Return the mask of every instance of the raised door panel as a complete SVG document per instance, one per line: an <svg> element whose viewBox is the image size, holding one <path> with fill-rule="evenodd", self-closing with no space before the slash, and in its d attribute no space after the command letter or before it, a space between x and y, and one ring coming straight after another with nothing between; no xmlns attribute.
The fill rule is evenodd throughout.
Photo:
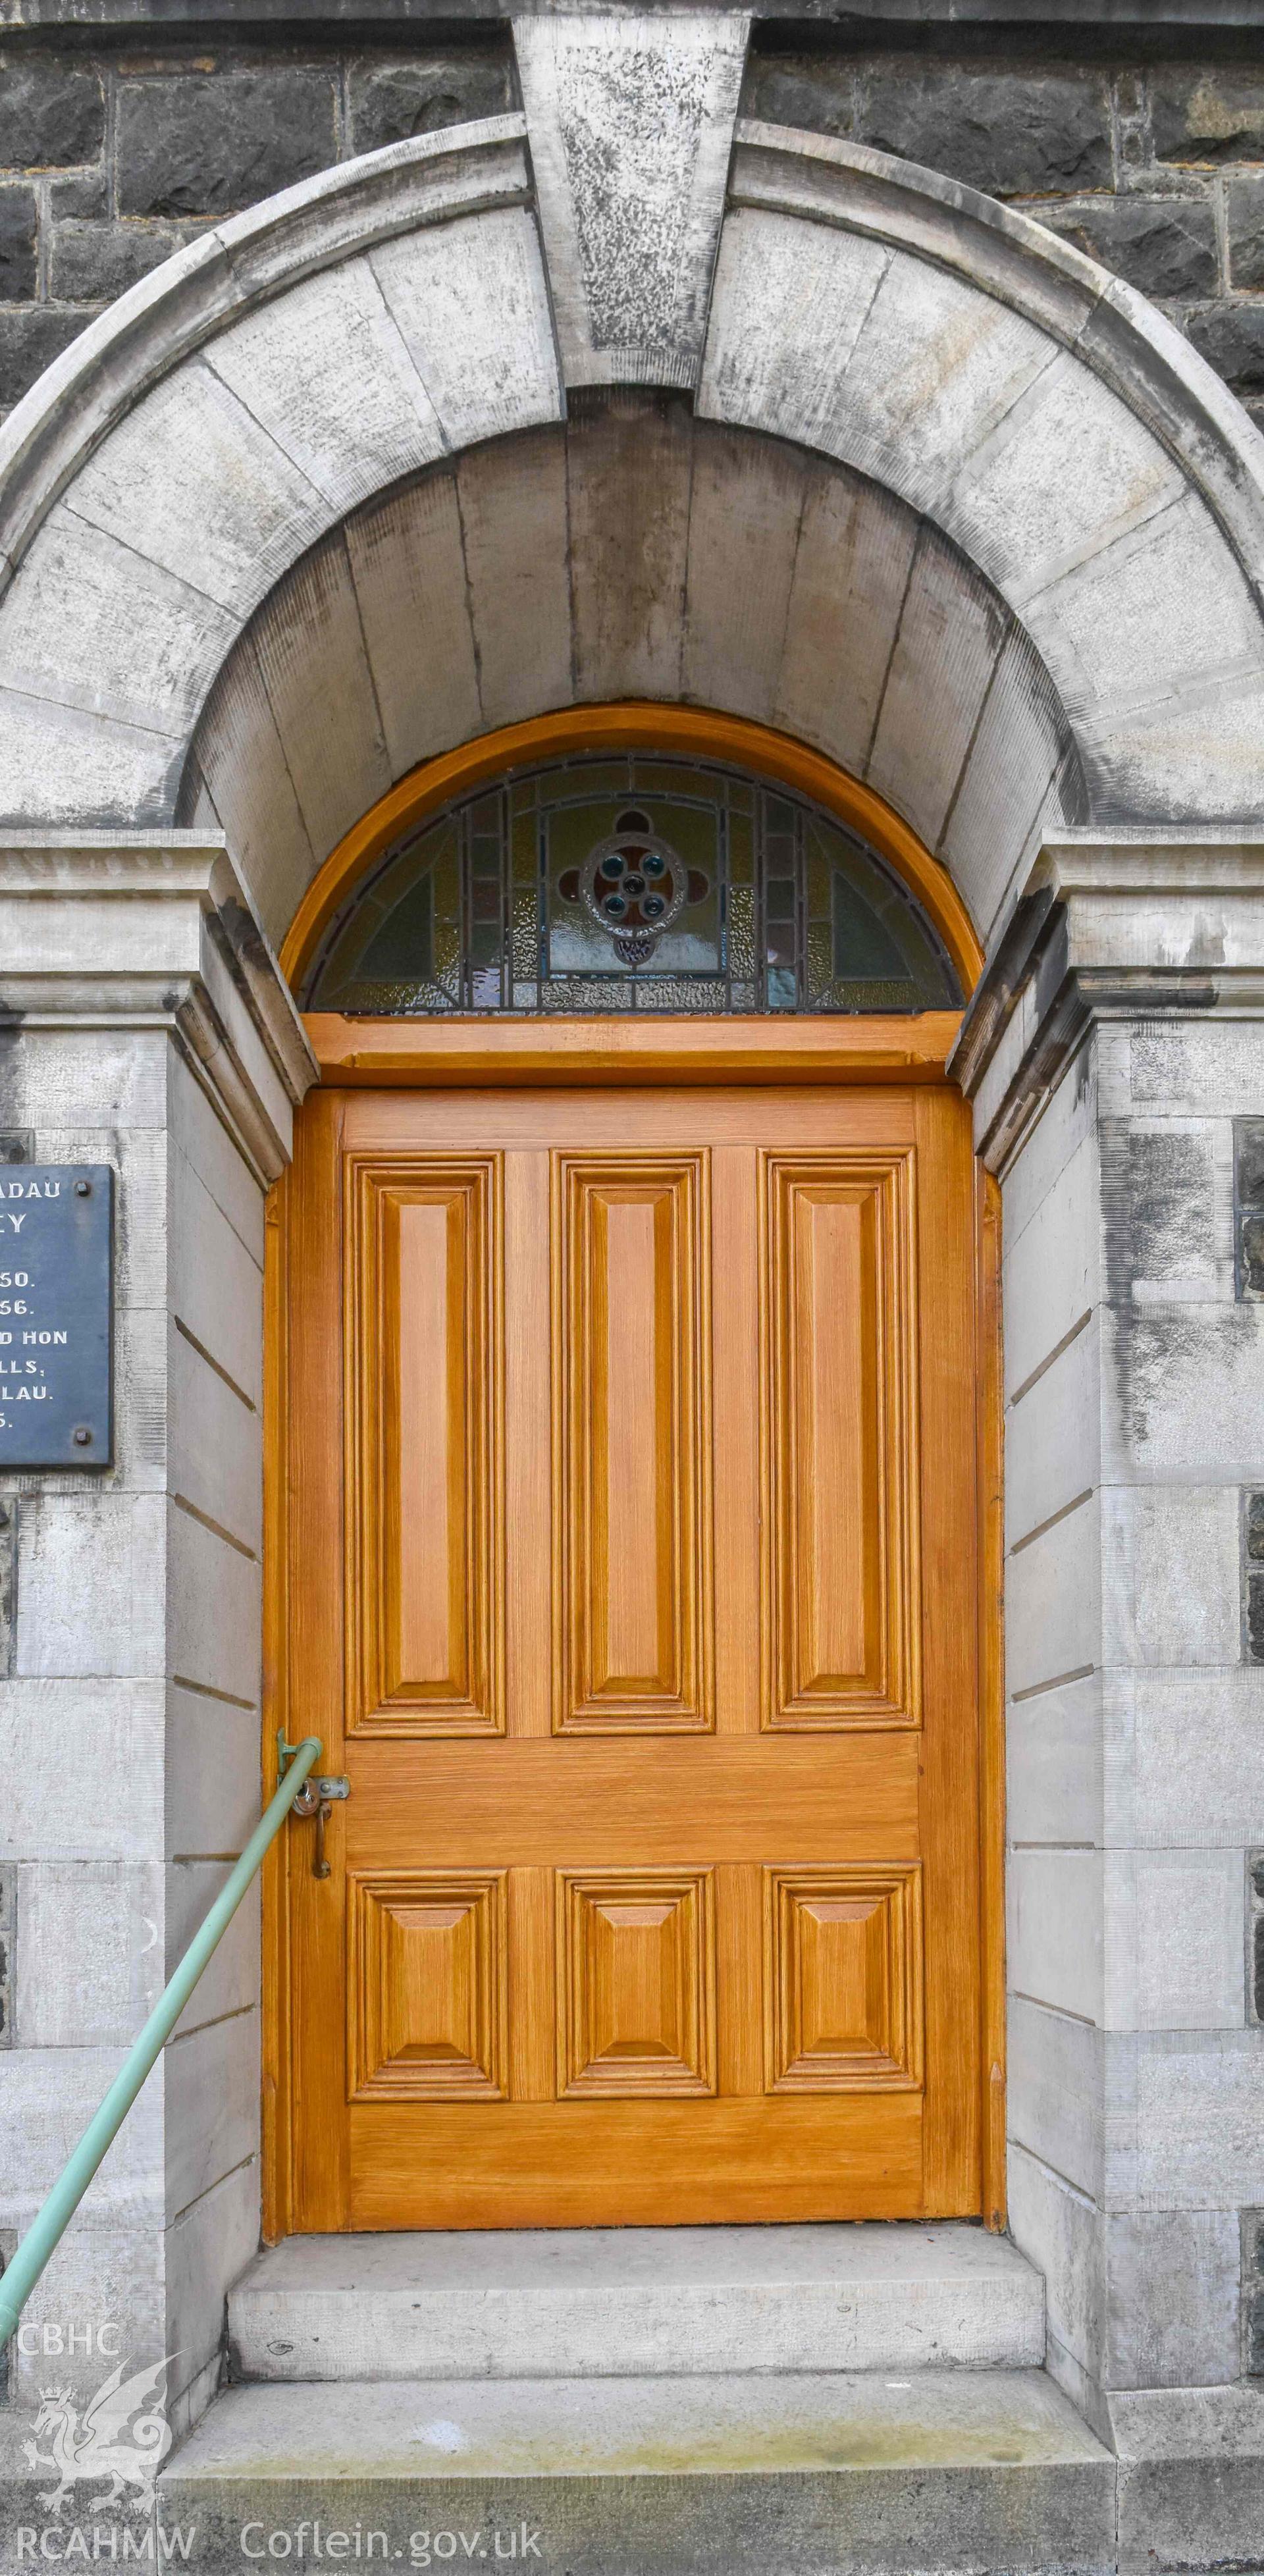
<svg viewBox="0 0 1264 2576"><path fill-rule="evenodd" d="M640 2097L704 2095L715 2091L715 1944L712 1876L708 1870L669 1872L627 1870L609 1873L563 1872L558 1873L559 2060L565 2094Z"/></svg>
<svg viewBox="0 0 1264 2576"><path fill-rule="evenodd" d="M348 1301L348 1555L360 1617L349 1620L351 1731L420 1734L497 1734L503 1725L501 1168L498 1156L459 1162L419 1157L397 1165L350 1162Z"/></svg>
<svg viewBox="0 0 1264 2576"><path fill-rule="evenodd" d="M797 1728L915 1724L919 1714L916 1400L912 1159L907 1153L885 1160L839 1154L792 1160L763 1156L761 1193L764 1703L766 1726Z"/></svg>
<svg viewBox="0 0 1264 2576"><path fill-rule="evenodd" d="M765 1877L767 2081L769 2091L850 2091L859 2088L914 2089L922 2082L923 2002L920 1868L912 1865L898 1868L767 1869Z"/></svg>
<svg viewBox="0 0 1264 2576"><path fill-rule="evenodd" d="M556 1732L703 1729L711 1725L710 1495L707 1160L702 1156L668 1162L630 1154L588 1162L556 1157L554 1187L554 1356L556 1399Z"/></svg>
<svg viewBox="0 0 1264 2576"><path fill-rule="evenodd" d="M349 1875L349 2053L351 2097L438 2100L503 2097L506 2089L508 1980L506 1950L507 1915L504 1872L402 1871Z"/></svg>

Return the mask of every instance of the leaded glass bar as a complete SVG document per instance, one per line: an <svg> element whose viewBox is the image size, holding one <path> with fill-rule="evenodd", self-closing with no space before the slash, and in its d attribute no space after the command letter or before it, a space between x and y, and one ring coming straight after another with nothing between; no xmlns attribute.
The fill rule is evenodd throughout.
<svg viewBox="0 0 1264 2576"><path fill-rule="evenodd" d="M961 989L938 935L897 875L860 838L826 811L782 789L712 763L630 754L572 758L512 775L433 816L387 851L334 920L307 981L306 1007L375 1016L446 1013L622 1013L906 1012L957 1005Z"/></svg>

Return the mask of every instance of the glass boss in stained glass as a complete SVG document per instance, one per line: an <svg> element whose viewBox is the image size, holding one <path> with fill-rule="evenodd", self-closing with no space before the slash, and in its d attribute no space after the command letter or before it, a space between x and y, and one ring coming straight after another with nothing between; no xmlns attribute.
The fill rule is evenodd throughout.
<svg viewBox="0 0 1264 2576"><path fill-rule="evenodd" d="M905 1012L956 1006L962 993L935 927L891 868L846 825L808 800L719 764L637 754L574 757L519 771L452 804L392 844L336 915L307 980L306 1007L349 1014L697 1012Z"/></svg>

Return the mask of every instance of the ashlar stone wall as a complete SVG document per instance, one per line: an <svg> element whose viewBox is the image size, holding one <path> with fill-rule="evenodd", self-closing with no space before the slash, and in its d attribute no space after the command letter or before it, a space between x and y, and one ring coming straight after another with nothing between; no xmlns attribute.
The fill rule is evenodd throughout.
<svg viewBox="0 0 1264 2576"><path fill-rule="evenodd" d="M1163 834L1049 844L968 1017L960 1065L974 1100L977 1143L1003 1183L1005 1348L1010 2228L1047 2279L1050 2369L1108 2440L1158 2461L1217 2459L1245 2564L1261 2529L1260 2410L1212 2397L1258 2372L1264 2175L1264 2057L1251 1967L1264 1806L1264 1676L1243 1605L1249 1598L1264 1307L1241 1257L1264 1056L1257 1002L1264 851L1226 830L1200 845ZM1159 2563L1182 2564L1175 2535L1160 2481L1151 2501Z"/></svg>
<svg viewBox="0 0 1264 2576"><path fill-rule="evenodd" d="M140 834L114 846L99 834L78 848L30 838L0 850L0 922L8 1028L0 1070L0 1125L9 1155L52 1164L107 1163L116 1171L114 1462L100 1471L6 1471L0 1496L0 1777L0 1886L4 1887L8 2007L0 2027L0 2250L25 2233L226 1877L259 1810L263 1273L266 1187L289 1155L293 1106L314 1071L290 1001L265 957L239 881L213 840ZM111 2323L134 2369L168 2358L167 2396L177 2429L208 2400L217 2378L224 2294L257 2246L259 2225L260 2023L259 1893L256 1886L235 1918L28 2304L10 2363L10 2399L28 2406L51 2378L92 2395L107 2371L94 2333Z"/></svg>

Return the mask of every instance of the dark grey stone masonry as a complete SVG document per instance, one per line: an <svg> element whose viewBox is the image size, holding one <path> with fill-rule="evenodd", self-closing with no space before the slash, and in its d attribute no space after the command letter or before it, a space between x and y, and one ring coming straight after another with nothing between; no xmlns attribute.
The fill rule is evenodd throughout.
<svg viewBox="0 0 1264 2576"><path fill-rule="evenodd" d="M1244 1115L1234 1120L1234 1191L1236 1283L1238 1297L1251 1300L1264 1298L1264 1118ZM1264 1564L1264 1517L1261 1521L1259 1559Z"/></svg>
<svg viewBox="0 0 1264 2576"><path fill-rule="evenodd" d="M92 316L203 227L337 161L420 132L503 111L515 101L511 40L492 0L395 0L363 11L351 0L221 0L217 13L169 0L0 0L0 412L9 406ZM1264 0L1212 7L1203 0L1164 0L1130 30L1115 6L1085 13L1069 0L952 0L883 0L824 34L806 4L794 19L756 0L762 25L746 79L746 113L868 142L1018 204L1158 301L1264 421Z"/></svg>
<svg viewBox="0 0 1264 2576"><path fill-rule="evenodd" d="M220 217L320 171L341 157L340 85L329 69L259 66L247 69L117 81L114 142L116 210L119 219Z"/></svg>
<svg viewBox="0 0 1264 2576"><path fill-rule="evenodd" d="M1249 2376L1264 2375L1264 2211L1252 2209L1241 2213L1243 2371ZM1256 1855L1253 1876L1260 1884L1260 1891L1264 1894L1264 1865ZM1260 1908L1257 1927L1264 1925L1264 1907Z"/></svg>
<svg viewBox="0 0 1264 2576"><path fill-rule="evenodd" d="M1264 1664L1264 1493L1252 1490L1243 1496L1242 1527L1243 1640L1245 1660ZM1256 1863L1255 1889L1258 1900L1254 1937L1256 1975L1254 2011L1257 2019L1264 2020L1264 1858Z"/></svg>
<svg viewBox="0 0 1264 2576"><path fill-rule="evenodd" d="M60 50L0 40L0 413L10 406L98 311L208 225L338 161L422 132L502 112L517 103L510 40L503 27L474 28L471 41L411 51L356 45L353 20L344 46L226 48L178 41L157 51Z"/></svg>

